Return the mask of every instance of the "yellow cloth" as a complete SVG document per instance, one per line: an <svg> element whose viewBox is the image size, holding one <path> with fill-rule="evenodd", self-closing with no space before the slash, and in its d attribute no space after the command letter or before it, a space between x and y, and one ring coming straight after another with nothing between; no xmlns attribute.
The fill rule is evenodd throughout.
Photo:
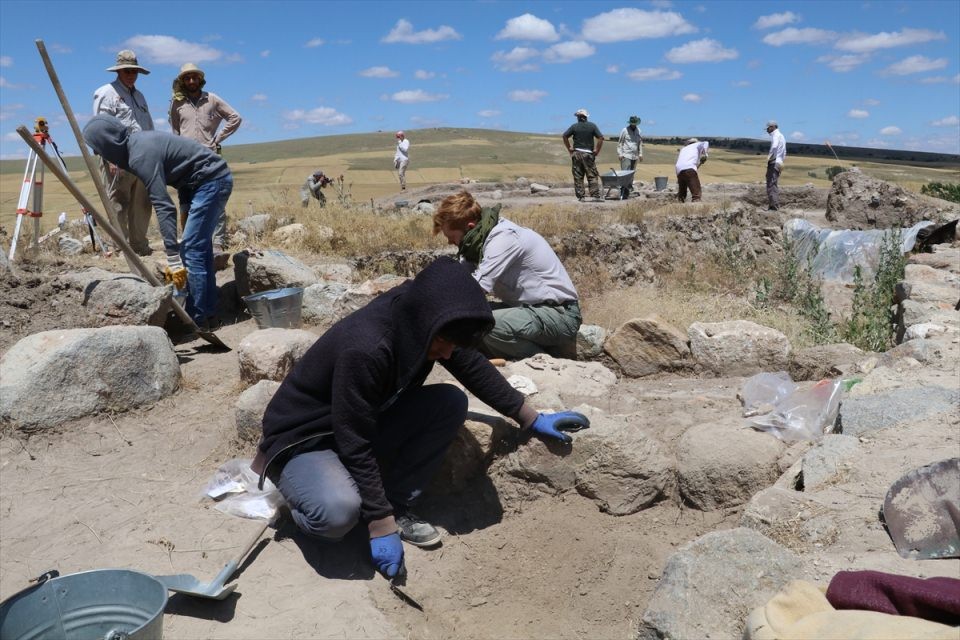
<svg viewBox="0 0 960 640"><path fill-rule="evenodd" d="M172 283L179 291L185 288L187 284L187 270L182 267L171 269L170 267L166 267L164 273L165 282Z"/></svg>
<svg viewBox="0 0 960 640"><path fill-rule="evenodd" d="M743 635L744 640L819 640L825 638L836 640L900 640L907 638L918 640L960 640L960 629L914 617L892 615L878 612L854 610L837 610L832 607L822 591L812 583L804 581L793 581L786 586L765 605L756 609L749 615Z"/></svg>

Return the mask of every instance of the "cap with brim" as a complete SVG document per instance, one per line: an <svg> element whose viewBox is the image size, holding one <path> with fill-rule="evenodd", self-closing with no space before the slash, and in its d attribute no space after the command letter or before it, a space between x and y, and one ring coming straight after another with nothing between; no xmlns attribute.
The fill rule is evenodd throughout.
<svg viewBox="0 0 960 640"><path fill-rule="evenodd" d="M641 123L640 122L640 118L636 116L630 116L630 117L627 123L632 125Z"/></svg>
<svg viewBox="0 0 960 640"><path fill-rule="evenodd" d="M134 52L130 50L123 50L118 52L115 65L106 69L108 71L118 71L122 69L134 69L143 74L148 75L150 71L139 65L137 58Z"/></svg>
<svg viewBox="0 0 960 640"><path fill-rule="evenodd" d="M405 136L404 131L397 131L395 135L395 137L399 138Z"/></svg>
<svg viewBox="0 0 960 640"><path fill-rule="evenodd" d="M685 144L692 144L697 143L700 141L696 138L689 138L686 142Z"/></svg>
<svg viewBox="0 0 960 640"><path fill-rule="evenodd" d="M586 109L581 109L577 110L574 114L576 116L580 116L589 117L589 114Z"/></svg>
<svg viewBox="0 0 960 640"><path fill-rule="evenodd" d="M773 120L769 120L766 124L765 128L775 127L779 127L777 121Z"/></svg>
<svg viewBox="0 0 960 640"><path fill-rule="evenodd" d="M181 68L177 78L182 79L186 75L191 73L199 75L201 79L205 79L205 75L203 71L193 63L185 63Z"/></svg>

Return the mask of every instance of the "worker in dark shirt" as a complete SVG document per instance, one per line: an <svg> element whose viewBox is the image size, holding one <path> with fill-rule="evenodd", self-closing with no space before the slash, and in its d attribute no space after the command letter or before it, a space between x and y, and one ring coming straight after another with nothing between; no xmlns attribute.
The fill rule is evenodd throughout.
<svg viewBox="0 0 960 640"><path fill-rule="evenodd" d="M583 180L586 176L591 196L594 201L602 202L600 187L599 173L596 167L595 157L599 154L603 144L603 137L597 126L593 123L588 121L589 113L584 109L580 109L575 112L577 122L571 125L563 134L563 142L571 157L575 192L578 200L583 201L585 197ZM574 139L571 147L570 137ZM596 148L593 147L596 139Z"/></svg>
<svg viewBox="0 0 960 640"><path fill-rule="evenodd" d="M517 421L523 429L570 444L572 439L566 432L589 427L587 418L575 412L537 413L485 357L473 348L495 324L482 289L466 269L450 258L439 258L411 280L375 298L371 303L337 323L317 340L283 382L265 411L262 436L252 470L273 480L284 497L294 522L303 532L326 541L338 541L361 520L368 529L372 559L377 569L390 579L403 572L402 540L417 546L433 546L440 542L440 532L409 510L443 460L447 448L466 419L467 397L458 387L448 384L423 385L435 362L440 362L459 382L483 402Z"/></svg>

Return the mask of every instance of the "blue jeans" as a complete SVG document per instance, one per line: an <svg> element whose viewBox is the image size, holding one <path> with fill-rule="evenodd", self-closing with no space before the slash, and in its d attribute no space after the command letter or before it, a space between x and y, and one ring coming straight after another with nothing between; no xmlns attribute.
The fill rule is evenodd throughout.
<svg viewBox="0 0 960 640"><path fill-rule="evenodd" d="M406 392L389 408L379 416L373 446L381 471L381 479L387 498L396 509L408 506L419 496L439 467L450 444L467 417L467 397L457 387L447 384L436 384L416 388ZM276 477L277 486L289 506L292 518L299 529L309 535L328 541L338 541L359 522L362 502L356 483L335 452L329 449L312 449L294 454Z"/></svg>
<svg viewBox="0 0 960 640"><path fill-rule="evenodd" d="M216 315L218 294L216 284L216 274L214 266L213 236L220 214L225 208L233 187L233 180L231 175L222 178L211 180L202 184L195 189L182 188L177 191L182 210L187 210L188 214L180 245L181 258L188 274L188 293L186 310L196 322L201 322L210 317Z"/></svg>

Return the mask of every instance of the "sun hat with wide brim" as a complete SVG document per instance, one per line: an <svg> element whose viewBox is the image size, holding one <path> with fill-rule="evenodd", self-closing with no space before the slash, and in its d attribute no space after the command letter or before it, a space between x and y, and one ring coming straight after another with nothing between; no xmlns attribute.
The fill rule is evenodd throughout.
<svg viewBox="0 0 960 640"><path fill-rule="evenodd" d="M139 65L136 55L132 50L122 50L118 52L115 65L106 69L108 71L118 71L124 69L134 69L143 74L146 75L150 74L150 71Z"/></svg>
<svg viewBox="0 0 960 640"><path fill-rule="evenodd" d="M181 66L177 79L182 79L186 75L191 73L198 74L201 79L205 79L205 75L203 71L193 63L186 63Z"/></svg>
<svg viewBox="0 0 960 640"><path fill-rule="evenodd" d="M589 117L589 114L586 109L581 108L577 110L577 111L573 114L578 117L580 116Z"/></svg>
<svg viewBox="0 0 960 640"><path fill-rule="evenodd" d="M641 121L639 117L637 116L630 116L628 120L628 124L635 125L635 124L639 124Z"/></svg>

